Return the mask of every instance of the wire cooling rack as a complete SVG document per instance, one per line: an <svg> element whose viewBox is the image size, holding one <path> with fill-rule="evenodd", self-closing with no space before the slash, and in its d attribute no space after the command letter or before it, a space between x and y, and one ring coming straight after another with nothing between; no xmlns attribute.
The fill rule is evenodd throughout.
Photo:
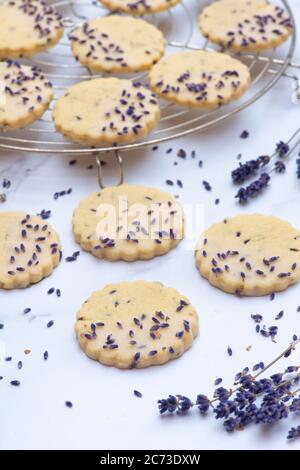
<svg viewBox="0 0 300 470"><path fill-rule="evenodd" d="M0 149L41 153L74 154L98 154L114 151L120 164L120 151L145 147L187 135L210 127L225 120L251 105L273 87L282 76L292 79L293 87L293 99L300 102L300 80L295 71L300 71L300 65L292 62L296 39L296 27L293 13L287 0L277 2L290 13L291 20L295 27L293 34L285 44L264 54L252 53L235 54L235 56L248 65L252 76L252 84L246 95L238 101L209 112L181 108L172 104L161 102L161 119L159 125L146 139L129 144L120 145L116 153L116 147L89 147L71 142L56 132L51 119L51 111L55 100L68 87L79 81L101 76L106 74L93 74L77 62L72 55L68 37L73 28L86 20L97 16L111 14L96 0L63 0L49 2L61 12L64 18L65 36L56 47L23 62L40 66L54 84L54 99L50 108L40 120L25 128L15 131L8 131L0 135ZM183 0L174 8L156 15L147 15L146 19L161 29L168 42L167 53L179 50L217 49L200 35L198 20L201 8L199 0ZM147 72L138 74L122 74L123 78L130 78L147 83ZM101 166L99 162L98 169L99 183L102 184ZM121 173L120 180L124 177L120 165Z"/></svg>

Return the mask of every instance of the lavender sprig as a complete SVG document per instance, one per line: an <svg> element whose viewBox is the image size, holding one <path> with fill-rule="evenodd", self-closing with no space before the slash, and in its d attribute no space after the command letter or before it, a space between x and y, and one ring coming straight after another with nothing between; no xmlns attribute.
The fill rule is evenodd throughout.
<svg viewBox="0 0 300 470"><path fill-rule="evenodd" d="M276 157L283 158L287 157L291 149L289 143L295 136L295 134L293 135L289 142L285 142L281 141L276 144L276 147L274 152L271 156L265 155L260 156L256 159L250 160L245 162L244 164L240 163L238 168L237 168L231 172L232 179L235 184L241 184L251 177L256 175L258 171L269 164L271 160ZM285 166L280 160L275 163L275 168Z"/></svg>
<svg viewBox="0 0 300 470"><path fill-rule="evenodd" d="M232 179L235 184L241 184L251 177L255 175L260 169L267 165L270 161L271 157L264 155L265 156L260 156L256 159L247 161L243 164L239 162L239 167L232 171L231 175Z"/></svg>
<svg viewBox="0 0 300 470"><path fill-rule="evenodd" d="M240 188L236 195L235 194L235 198L237 198L239 202L243 204L247 202L249 198L253 198L255 197L263 191L268 185L271 179L270 175L267 173L262 173L258 179L253 182L249 185L245 187Z"/></svg>
<svg viewBox="0 0 300 470"><path fill-rule="evenodd" d="M281 159L287 159L292 152L299 145L300 140L296 138L300 132L300 127L291 137L287 142L279 141L276 145L274 153L270 156L265 155L261 156L256 159L247 161L243 164L240 163L238 168L232 171L231 176L234 183L239 185L258 174L257 173L269 164L272 159L277 158L277 160L273 166L269 171L264 171L259 177L259 178L247 186L240 189L235 196L240 203L244 204L251 198L255 197L263 191L270 181L272 172L279 174L285 173L286 165ZM297 159L297 176L300 180L300 159Z"/></svg>
<svg viewBox="0 0 300 470"><path fill-rule="evenodd" d="M282 372L274 374L267 378L258 378L281 359L289 357L300 343L299 339L293 342L277 357L266 366L261 363L260 371L253 375L249 371L248 366L236 375L233 388L228 389L221 387L216 388L212 400L202 394L198 394L195 402L183 395L171 395L167 398L158 401L160 414L177 412L181 416L196 406L201 414L205 415L212 409L216 419L222 419L224 428L229 432L243 429L250 424L272 424L286 418L291 414L300 412L300 388L293 390L294 385L300 382L300 366L289 366ZM287 436L288 440L300 437L300 425L290 429ZM253 370L259 369L254 365Z"/></svg>

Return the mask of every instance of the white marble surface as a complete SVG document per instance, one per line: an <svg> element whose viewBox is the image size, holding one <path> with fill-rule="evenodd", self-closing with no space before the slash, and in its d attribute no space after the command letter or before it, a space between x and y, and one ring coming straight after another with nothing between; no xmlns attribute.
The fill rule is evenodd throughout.
<svg viewBox="0 0 300 470"><path fill-rule="evenodd" d="M300 424L299 418L283 422L268 430L253 427L229 436L217 420L200 417L196 411L185 417L160 417L157 411L156 400L171 393L181 393L193 397L199 392L211 394L215 377L223 376L225 386L231 385L234 374L245 366L271 359L287 345L294 334L300 335L300 314L295 311L300 302L299 284L276 296L272 303L268 298L239 299L212 288L205 280L201 279L194 265L193 251L183 242L177 249L153 261L132 263L99 261L83 251L75 264L62 262L50 277L27 290L0 293L0 321L6 325L0 332L0 340L7 356L12 356L12 362L0 363L0 373L4 378L0 383L0 449L137 449L299 449L299 441L287 444L285 438L288 429L295 424ZM284 77L269 93L253 106L225 123L204 133L162 145L156 151L144 150L125 154L126 181L169 190L174 194L179 194L181 202L204 205L205 226L239 212L261 212L286 218L299 227L300 182L295 176L295 154L284 176L275 176L266 193L243 209L234 200L235 189L230 182L230 172L237 164L236 156L240 152L247 159L271 152L277 140L286 140L300 123L300 107L291 103L291 82ZM80 351L73 333L73 327L76 311L91 292L109 282L117 282L127 279L159 280L178 289L190 298L200 315L200 333L191 350L181 358L166 365L145 370L121 371L103 366L90 360ZM0 210L22 210L36 214L43 208L52 210L51 224L60 232L65 257L77 249L71 233L71 212L81 199L97 187L95 169L86 169L93 161L93 157L79 157L74 167L69 165L70 156L17 154L0 151L0 181L5 177L13 183ZM284 318L278 322L279 330L276 343L257 335L250 314L263 313L265 325L275 325L274 317L283 308L285 312ZM174 154L181 147L188 151L196 149L196 159L181 160ZM183 180L183 189L165 186L166 178ZM54 201L54 192L71 187L73 193ZM106 176L113 182L114 168L107 156ZM61 298L46 295L51 286L61 289ZM290 0L296 16L300 17L300 0ZM214 189L207 193L202 186L202 179L208 180ZM248 140L240 140L239 135L246 128L250 133ZM12 387L9 382L14 379L21 380L21 387ZM134 388L144 393L142 400L133 395ZM73 409L65 408L65 399L73 402ZM49 330L45 325L51 318L56 322ZM49 351L49 361L43 361L44 349ZM18 360L23 360L23 370L16 369ZM22 314L25 306L32 309L29 315ZM230 358L226 351L229 344L234 354ZM30 355L24 356L24 348L32 349ZM168 147L173 147L173 153L165 154ZM219 197L221 203L215 207L214 200ZM200 159L204 161L202 169L197 166ZM299 46L295 56L300 63ZM300 352L293 361L300 362Z"/></svg>

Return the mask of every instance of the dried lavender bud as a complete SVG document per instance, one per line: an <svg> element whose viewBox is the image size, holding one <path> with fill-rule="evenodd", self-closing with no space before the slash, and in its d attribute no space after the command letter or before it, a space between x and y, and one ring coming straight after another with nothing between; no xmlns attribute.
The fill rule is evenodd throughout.
<svg viewBox="0 0 300 470"><path fill-rule="evenodd" d="M211 191L212 189L212 187L209 182L208 182L204 180L203 179L202 183L206 191Z"/></svg>
<svg viewBox="0 0 300 470"><path fill-rule="evenodd" d="M255 181L249 185L245 188L240 188L238 192L234 198L238 198L240 204L245 203L247 202L249 198L253 198L255 197L266 188L271 178L269 174L265 173L262 173L258 180Z"/></svg>
<svg viewBox="0 0 300 470"><path fill-rule="evenodd" d="M293 427L291 428L288 433L287 438L289 440L299 437L300 437L300 425L296 427L297 428Z"/></svg>
<svg viewBox="0 0 300 470"><path fill-rule="evenodd" d="M197 405L199 410L201 414L206 414L210 407L210 401L207 396L200 394L198 395L197 396L196 405Z"/></svg>
<svg viewBox="0 0 300 470"><path fill-rule="evenodd" d="M300 179L300 158L296 160L297 170L296 169L297 178Z"/></svg>
<svg viewBox="0 0 300 470"><path fill-rule="evenodd" d="M289 145L286 143L282 141L279 141L276 145L276 152L280 158L286 156L290 149Z"/></svg>
<svg viewBox="0 0 300 470"><path fill-rule="evenodd" d="M275 165L275 169L276 173L284 173L286 169L286 165L281 161L276 161Z"/></svg>
<svg viewBox="0 0 300 470"><path fill-rule="evenodd" d="M250 160L246 162L243 164L240 163L238 168L237 168L231 172L232 179L235 184L240 184L256 174L257 171L268 164L270 160L270 156L264 155L266 156L261 156L254 160Z"/></svg>
<svg viewBox="0 0 300 470"><path fill-rule="evenodd" d="M247 139L249 136L249 131L245 130L240 134L240 138L243 139Z"/></svg>

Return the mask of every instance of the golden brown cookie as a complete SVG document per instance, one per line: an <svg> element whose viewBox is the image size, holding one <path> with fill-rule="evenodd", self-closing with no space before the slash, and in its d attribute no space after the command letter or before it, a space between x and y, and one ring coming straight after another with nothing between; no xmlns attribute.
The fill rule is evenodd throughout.
<svg viewBox="0 0 300 470"><path fill-rule="evenodd" d="M232 218L228 218L221 222L213 225L204 232L196 251L196 264L201 273L212 285L221 289L226 292L247 296L256 296L265 295L284 290L289 286L298 282L300 275L300 231L296 229L288 222L275 217L256 214L251 215L243 214Z"/></svg>
<svg viewBox="0 0 300 470"><path fill-rule="evenodd" d="M83 65L94 71L99 71L121 73L136 72L149 69L152 65L158 61L163 54L166 42L162 33L153 25L139 18L133 18L126 16L112 15L97 18L85 23L74 30L70 37L73 55Z"/></svg>
<svg viewBox="0 0 300 470"><path fill-rule="evenodd" d="M183 237L184 229L184 219L182 207L170 194L157 189L140 186L123 184L115 187L108 187L97 193L93 193L80 202L79 206L73 213L73 230L76 241L85 249L97 257L112 260L134 261L140 259L149 259L166 253L178 245Z"/></svg>
<svg viewBox="0 0 300 470"><path fill-rule="evenodd" d="M113 78L97 78L75 84L64 93L56 102L52 114L54 123L57 130L67 137L77 142L93 145L102 144L115 144L135 141L149 134L157 123L160 117L160 108L155 95L139 83Z"/></svg>
<svg viewBox="0 0 300 470"><path fill-rule="evenodd" d="M50 225L38 216L29 215L22 212L0 212L0 288L5 289L9 289L24 288L39 281L50 274L59 262L61 255L61 247L59 237Z"/></svg>
<svg viewBox="0 0 300 470"><path fill-rule="evenodd" d="M248 67L241 62L223 53L201 50L203 51L190 51L178 52L168 57L161 59L151 70L149 74L149 80L151 89L164 99L177 104L196 108L213 109L221 105L240 98L247 90L251 79Z"/></svg>
<svg viewBox="0 0 300 470"><path fill-rule="evenodd" d="M0 4L0 58L15 58L25 56L31 56L54 46L60 39L64 32L62 18L58 11L50 5L41 0L7 0Z"/></svg>
<svg viewBox="0 0 300 470"><path fill-rule="evenodd" d="M100 290L93 293L78 312L75 330L80 346L87 356L103 364L120 368L143 368L163 364L182 355L191 345L198 332L198 316L188 299L173 288L168 288L158 282L135 281L116 284L110 284Z"/></svg>
<svg viewBox="0 0 300 470"><path fill-rule="evenodd" d="M52 85L42 71L35 67L22 65L15 61L9 60L0 62L0 82L3 86L0 92L0 129L5 130L23 127L33 122L41 117L50 105L52 98Z"/></svg>
<svg viewBox="0 0 300 470"><path fill-rule="evenodd" d="M279 6L268 2L264 0L219 0L212 3L203 9L199 19L200 29L203 35L213 42L224 48L229 48L239 52L248 51L259 51L276 47L286 41L293 31L293 26L288 13Z"/></svg>
<svg viewBox="0 0 300 470"><path fill-rule="evenodd" d="M181 0L101 0L99 1L109 9L113 11L117 11L127 13L133 15L142 15L154 13L158 13L169 9L177 5Z"/></svg>

